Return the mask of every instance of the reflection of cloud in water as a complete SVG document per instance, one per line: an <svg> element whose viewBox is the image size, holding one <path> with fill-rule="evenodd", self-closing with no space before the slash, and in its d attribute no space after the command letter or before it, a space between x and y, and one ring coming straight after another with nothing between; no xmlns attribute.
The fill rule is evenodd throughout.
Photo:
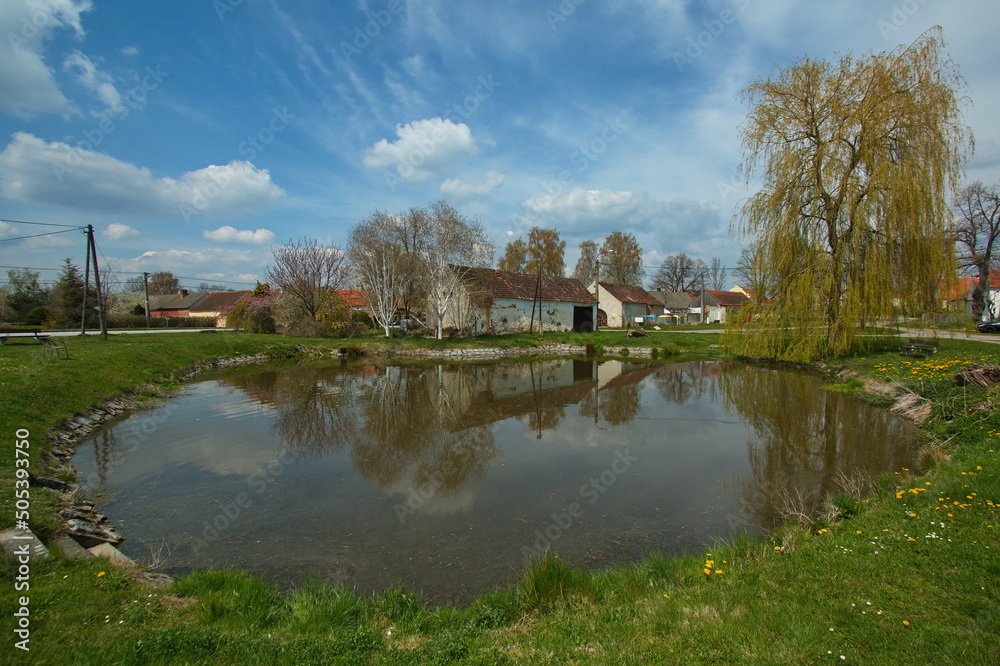
<svg viewBox="0 0 1000 666"><path fill-rule="evenodd" d="M881 413L818 391L816 378L803 372L708 362L657 364L558 360L542 362L480 365L307 367L244 372L186 387L146 442L114 464L114 450L128 450L131 427L149 415L142 414L99 434L89 448L81 446L74 461L86 477L96 454L110 478L108 489L121 499L108 512L130 525L136 539L156 541L165 533L182 538L197 531L212 511L248 489L248 477L274 462L283 446L299 454L235 526L217 547L218 561L270 563L286 577L314 563L323 572L350 565L358 577L348 580L375 589L391 577L421 585L435 565L441 581L469 583L521 563L523 541L571 503L584 501L582 488L605 473L621 452L639 460L592 504L585 503L587 528L568 530L555 546L559 553L582 563L636 557L653 548L678 549L726 535L735 514L744 525L764 525L774 513L772 488L804 483L827 489L837 470L857 464L886 467L904 465L910 438ZM412 512L401 531L397 507L414 497ZM275 539L290 546L276 550Z"/></svg>
<svg viewBox="0 0 1000 666"><path fill-rule="evenodd" d="M475 487L465 486L456 493L445 495L439 494L433 486L420 486L409 479L401 481L397 486L383 489L387 496L395 503L405 508L396 508L398 516L400 511L409 516L411 508L416 513L430 516L441 515L449 515L457 513L467 513L472 509L475 503L477 492Z"/></svg>

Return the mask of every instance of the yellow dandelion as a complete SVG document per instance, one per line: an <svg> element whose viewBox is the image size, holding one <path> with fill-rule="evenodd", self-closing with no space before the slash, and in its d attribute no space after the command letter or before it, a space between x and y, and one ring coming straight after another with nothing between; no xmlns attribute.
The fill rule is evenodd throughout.
<svg viewBox="0 0 1000 666"><path fill-rule="evenodd" d="M97 577L102 577L106 575L107 574L103 571L102 571L97 574Z"/></svg>

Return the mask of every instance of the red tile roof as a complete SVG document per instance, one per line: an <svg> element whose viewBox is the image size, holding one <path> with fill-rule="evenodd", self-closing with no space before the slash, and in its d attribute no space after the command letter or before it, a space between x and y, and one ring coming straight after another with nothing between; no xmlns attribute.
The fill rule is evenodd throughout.
<svg viewBox="0 0 1000 666"><path fill-rule="evenodd" d="M367 307L367 300L362 292L358 290L338 290L336 293L338 297L342 300L347 307L354 308L363 308Z"/></svg>
<svg viewBox="0 0 1000 666"><path fill-rule="evenodd" d="M461 275L463 280L471 290L485 293L495 298L505 299L534 300L539 276L504 272L487 268L454 267ZM542 276L539 295L541 300L593 304L596 300L578 279Z"/></svg>
<svg viewBox="0 0 1000 666"><path fill-rule="evenodd" d="M601 282L600 286L604 288L612 297L623 303L634 303L654 306L661 306L664 304L644 289L640 287L607 283Z"/></svg>
<svg viewBox="0 0 1000 666"><path fill-rule="evenodd" d="M953 281L941 281L940 289L944 299L951 300L965 300L970 298L975 286L978 284L978 277L972 277L968 278L959 278ZM991 271L990 278L990 290L1000 289L1000 271Z"/></svg>

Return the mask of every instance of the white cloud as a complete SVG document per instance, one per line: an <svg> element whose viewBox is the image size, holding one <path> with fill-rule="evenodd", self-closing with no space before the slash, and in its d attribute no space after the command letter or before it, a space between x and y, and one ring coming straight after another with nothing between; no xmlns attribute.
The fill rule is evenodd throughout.
<svg viewBox="0 0 1000 666"><path fill-rule="evenodd" d="M6 222L0 221L0 238L9 238L14 237L18 235L17 230L14 226Z"/></svg>
<svg viewBox="0 0 1000 666"><path fill-rule="evenodd" d="M575 188L565 195L557 196L536 194L522 203L522 214L519 223L525 230L532 226L558 229L571 246L585 239L600 241L614 230L635 234L646 251L661 249L669 253L691 248L697 239L712 238L727 233L717 203L677 199L666 202L649 198L645 193Z"/></svg>
<svg viewBox="0 0 1000 666"><path fill-rule="evenodd" d="M97 65L87 56L75 49L65 60L63 64L64 69L71 72L75 77L86 89L95 94L106 107L108 112L120 112L123 108L121 95L112 82L114 78L109 74L98 69Z"/></svg>
<svg viewBox="0 0 1000 666"><path fill-rule="evenodd" d="M90 0L28 0L24 2L0 2L0 35L4 36L4 48L0 48L0 90L5 91L0 97L0 110L18 116L27 117L37 113L56 113L70 111L71 105L59 89L51 70L46 64L43 55L44 45L58 29L72 29L77 38L84 36L80 15L92 8Z"/></svg>
<svg viewBox="0 0 1000 666"><path fill-rule="evenodd" d="M235 284L228 285L235 289L250 288L259 275L247 272L247 267L264 266L271 260L270 252L265 248L232 249L220 248L207 248L196 250L180 250L172 249L147 251L136 257L122 261L122 270L135 271L170 271L177 275L209 282L223 280L250 283L248 287ZM181 280L186 283L193 280Z"/></svg>
<svg viewBox="0 0 1000 666"><path fill-rule="evenodd" d="M446 196L457 201L461 201L479 198L484 199L489 197L492 192L502 186L505 176L497 171L488 171L478 183L473 184L467 183L459 179L448 179L441 184L440 191Z"/></svg>
<svg viewBox="0 0 1000 666"><path fill-rule="evenodd" d="M212 165L182 174L179 178L154 177L148 169L118 160L105 154L73 147L61 142L48 143L28 133L18 132L0 155L0 194L10 199L28 203L51 204L95 212L156 217L189 217L199 214L233 214L262 208L284 196L284 191L272 182L269 172L244 161L234 161L222 166Z"/></svg>
<svg viewBox="0 0 1000 666"><path fill-rule="evenodd" d="M392 167L403 180L419 182L445 170L459 157L477 155L477 149L469 127L463 123L456 124L450 120L437 117L396 126L397 140L392 142L382 139L366 150L363 156L363 163L369 169L378 170Z"/></svg>
<svg viewBox="0 0 1000 666"><path fill-rule="evenodd" d="M133 45L129 45L118 49L122 54L131 56L138 55L139 51L138 47Z"/></svg>
<svg viewBox="0 0 1000 666"><path fill-rule="evenodd" d="M103 236L108 239L114 241L120 241L140 236L139 232L132 228L128 224L112 223L107 226L103 232Z"/></svg>
<svg viewBox="0 0 1000 666"><path fill-rule="evenodd" d="M203 236L207 239L223 243L231 243L251 245L260 245L272 243L275 237L273 232L264 228L260 228L255 231L245 230L238 230L231 226L225 225L213 231L203 230Z"/></svg>

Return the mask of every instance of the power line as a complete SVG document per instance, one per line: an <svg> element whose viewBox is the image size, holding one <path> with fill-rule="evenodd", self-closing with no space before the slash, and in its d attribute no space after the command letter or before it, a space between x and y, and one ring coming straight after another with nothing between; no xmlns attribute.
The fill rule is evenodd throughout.
<svg viewBox="0 0 1000 666"><path fill-rule="evenodd" d="M173 277L180 279L211 283L223 283L230 284L251 285L255 282L238 281L199 277L174 275ZM0 265L0 269L22 269L44 271L57 271L64 270L61 268L33 267L22 266ZM144 271L131 271L117 270L116 273L126 275L142 275ZM102 250L101 255L107 259Z"/></svg>
<svg viewBox="0 0 1000 666"><path fill-rule="evenodd" d="M62 231L58 231L24 236L0 239L0 242L6 242L25 239L67 233L82 229L80 226Z"/></svg>
<svg viewBox="0 0 1000 666"><path fill-rule="evenodd" d="M28 221L4 219L0 218L0 222L3 222L17 224L25 224L29 225L46 226L62 227L76 229L84 229L85 227L78 225L70 225L51 223L34 222Z"/></svg>

